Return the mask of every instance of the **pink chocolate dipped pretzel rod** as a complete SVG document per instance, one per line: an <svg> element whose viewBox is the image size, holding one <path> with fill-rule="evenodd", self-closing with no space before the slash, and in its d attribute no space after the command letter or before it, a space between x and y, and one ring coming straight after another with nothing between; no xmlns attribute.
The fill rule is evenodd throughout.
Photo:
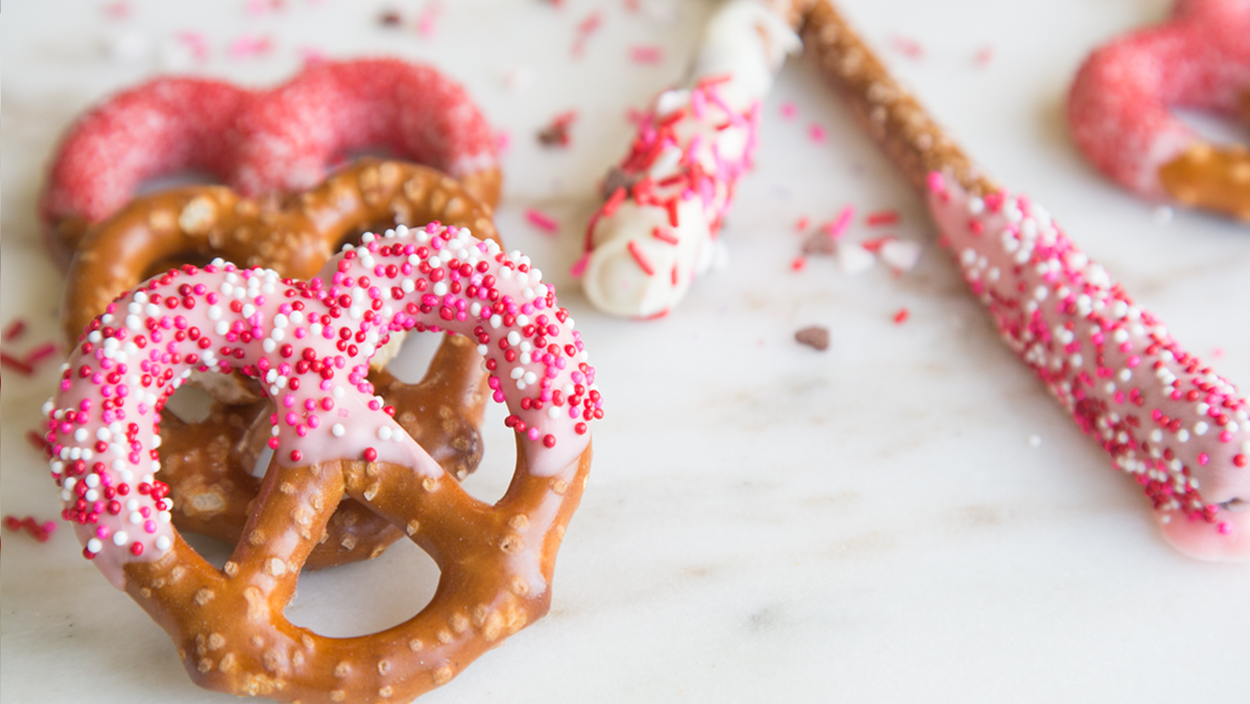
<svg viewBox="0 0 1250 704"><path fill-rule="evenodd" d="M1099 441L1117 466L1142 485L1169 542L1186 554L1212 560L1250 559L1250 406L1234 386L1181 347L1157 318L1139 306L1109 274L1080 250L1042 208L1025 197L1007 192L979 173L969 159L942 132L915 99L899 87L870 49L854 34L829 1L819 0L806 12L801 36L829 82L847 101L855 115L925 199L945 245L956 255L967 283L989 311L1006 343L1022 358L1084 430Z"/></svg>

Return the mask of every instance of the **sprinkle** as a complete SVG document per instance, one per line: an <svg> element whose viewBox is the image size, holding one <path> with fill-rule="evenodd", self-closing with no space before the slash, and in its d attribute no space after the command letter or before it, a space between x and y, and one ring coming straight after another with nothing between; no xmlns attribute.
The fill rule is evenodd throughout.
<svg viewBox="0 0 1250 704"><path fill-rule="evenodd" d="M442 10L442 4L437 0L430 0L423 9L418 18L417 23L417 33L421 36L427 38L432 37L435 31L437 20Z"/></svg>
<svg viewBox="0 0 1250 704"><path fill-rule="evenodd" d="M877 211L867 215L865 221L868 227L873 227L897 224L900 220L900 215L898 210L889 210Z"/></svg>
<svg viewBox="0 0 1250 704"><path fill-rule="evenodd" d="M808 135L811 140L816 143L822 143L826 140L827 134L824 127L813 122L808 129Z"/></svg>
<svg viewBox="0 0 1250 704"><path fill-rule="evenodd" d="M903 324L910 318L910 312L905 306L896 312L893 317L893 321L897 324Z"/></svg>
<svg viewBox="0 0 1250 704"><path fill-rule="evenodd" d="M978 49L974 57L974 62L977 67L985 67L989 65L994 58L995 50L993 46L988 44Z"/></svg>
<svg viewBox="0 0 1250 704"><path fill-rule="evenodd" d="M0 352L0 366L8 367L25 376L31 376L34 372L33 367L24 361L10 355L8 353Z"/></svg>
<svg viewBox="0 0 1250 704"><path fill-rule="evenodd" d="M5 528L11 531L23 531L41 543L47 542L58 525L53 521L39 522L31 515L21 519L11 515L5 515L2 520Z"/></svg>
<svg viewBox="0 0 1250 704"><path fill-rule="evenodd" d="M555 233L559 228L559 224L555 219L540 211L534 208L530 208L525 211L526 220L531 224L546 232Z"/></svg>
<svg viewBox="0 0 1250 704"><path fill-rule="evenodd" d="M584 55L586 42L593 33L599 29L602 23L602 15L599 10L595 10L581 21L577 26L576 34L571 54L576 58L580 58Z"/></svg>
<svg viewBox="0 0 1250 704"><path fill-rule="evenodd" d="M656 272L639 248L636 240L630 240L627 246L629 252L636 262L646 275L651 276Z"/></svg>
<svg viewBox="0 0 1250 704"><path fill-rule="evenodd" d="M583 253L581 257L578 258L570 268L570 275L576 279L581 277L584 273L589 261L591 253L587 251Z"/></svg>
<svg viewBox="0 0 1250 704"><path fill-rule="evenodd" d="M800 255L792 260L790 267L793 271L802 271L806 266L807 261L805 256Z"/></svg>
<svg viewBox="0 0 1250 704"><path fill-rule="evenodd" d="M270 37L245 34L231 42L228 49L228 53L232 58L239 59L260 55L267 53L273 48L273 41Z"/></svg>
<svg viewBox="0 0 1250 704"><path fill-rule="evenodd" d="M647 46L634 46L630 48L629 55L632 62L642 64L651 64L660 63L663 59L663 50L660 46L649 45Z"/></svg>
<svg viewBox="0 0 1250 704"><path fill-rule="evenodd" d="M847 205L842 209L837 217L832 221L823 226L824 231L832 240L836 240L843 236L848 228L853 219L855 213L855 209L853 205Z"/></svg>
<svg viewBox="0 0 1250 704"><path fill-rule="evenodd" d="M786 120L790 120L796 117L798 112L796 105L792 102L786 101L781 103L779 112L782 118Z"/></svg>
<svg viewBox="0 0 1250 704"><path fill-rule="evenodd" d="M924 57L924 48L918 41L901 36L896 35L891 41L892 46L898 51L909 58L918 60Z"/></svg>
<svg viewBox="0 0 1250 704"><path fill-rule="evenodd" d="M11 342L21 337L25 331L27 326L25 320L19 318L10 323L0 334L3 340Z"/></svg>
<svg viewBox="0 0 1250 704"><path fill-rule="evenodd" d="M49 342L36 348L27 354L24 361L32 367L39 362L48 357L56 353L58 348L57 343Z"/></svg>
<svg viewBox="0 0 1250 704"><path fill-rule="evenodd" d="M796 222L794 226L795 230L801 232L806 231L810 224L810 219L806 216L801 216Z"/></svg>

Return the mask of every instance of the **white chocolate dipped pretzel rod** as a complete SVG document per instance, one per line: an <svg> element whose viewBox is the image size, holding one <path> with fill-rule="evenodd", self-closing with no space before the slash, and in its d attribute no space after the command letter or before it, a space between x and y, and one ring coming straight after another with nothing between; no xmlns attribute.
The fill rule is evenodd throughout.
<svg viewBox="0 0 1250 704"><path fill-rule="evenodd" d="M945 136L915 99L901 89L866 45L851 30L828 0L817 0L806 13L801 36L826 77L915 188L924 195L944 243L956 255L968 285L987 308L1005 341L1046 385L1084 431L1097 439L1118 467L1142 485L1169 542L1186 554L1211 560L1244 560L1250 557L1250 404L1234 386L1180 346L1156 317L1139 307L1103 268L1089 259L1043 209L1021 195L1010 194L980 174L954 143Z"/></svg>
<svg viewBox="0 0 1250 704"><path fill-rule="evenodd" d="M659 93L642 119L628 154L606 177L603 188L605 201L589 222L585 242L586 254L579 262L586 296L599 309L618 316L646 318L665 314L684 297L694 277L708 270L713 257L713 244L732 199L737 179L751 167L760 118L759 107L787 53L800 47L790 22L798 17L791 2L766 3L761 0L728 0L710 19L694 64L683 86Z"/></svg>

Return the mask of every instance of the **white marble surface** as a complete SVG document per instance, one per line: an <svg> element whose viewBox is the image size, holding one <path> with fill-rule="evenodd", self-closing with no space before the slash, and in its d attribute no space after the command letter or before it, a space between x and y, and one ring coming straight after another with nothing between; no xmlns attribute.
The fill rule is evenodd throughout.
<svg viewBox="0 0 1250 704"><path fill-rule="evenodd" d="M679 76L711 3L643 0L637 14L619 0L548 2L286 0L283 9L253 16L245 2L132 2L128 20L108 20L104 2L10 1L3 13L2 324L21 316L33 325L15 349L53 338L59 276L40 249L33 203L57 133L89 103L187 58L169 50L175 31L203 31L212 55L188 70L264 86L292 74L305 47L337 57L384 53L434 61L469 86L491 119L511 136L499 226L507 242L538 260L576 316L600 373L608 417L597 427L595 469L559 560L552 613L422 701L596 702L757 701L1052 702L1243 701L1250 693L1250 565L1204 564L1173 553L1156 534L1143 497L1072 424L993 334L945 253L935 248L921 206L802 60L791 61L767 105L758 169L743 182L725 234L730 266L703 279L675 314L650 324L604 318L591 310L565 271L579 254L581 223L595 206L595 183L631 134L624 113ZM969 152L1005 183L1044 202L1075 238L1187 345L1244 388L1250 383L1250 228L1186 212L1161 225L1152 209L1101 180L1076 154L1059 116L1065 85L1088 48L1112 35L1163 16L1163 0L844 0L845 12ZM69 529L43 545L7 531L0 571L0 697L6 702L226 702L190 684L164 634L83 560ZM436 581L434 565L413 548L401 548L373 562L305 578L289 616L332 633L360 632L400 621L419 608ZM903 224L888 231L926 245L918 268L897 278L881 267L853 277L814 257L802 273L789 269L800 243L796 219L830 220L844 204L901 210ZM53 364L33 379L4 372L2 512L51 518L59 506L41 460L23 439L53 383ZM489 422L488 462L469 484L484 497L501 491L514 458L498 413ZM532 135L568 108L579 111L568 150L541 149ZM271 37L274 48L264 57L230 58L227 45L245 34ZM833 346L822 354L793 342L794 330L813 323L830 327ZM578 61L570 56L579 23L596 10L604 20ZM532 206L561 221L559 235L542 233L523 218ZM663 61L641 66L627 59L634 45L662 45ZM146 44L151 52L128 61L107 57L99 47ZM376 20L386 6L402 10L408 26L384 30ZM439 6L428 37L414 29L418 14ZM924 46L919 61L894 48L899 37ZM819 145L807 136L813 122L829 134ZM794 120L780 117L785 101L798 107ZM993 49L988 66L973 59L985 46ZM911 312L905 325L891 320L903 306Z"/></svg>

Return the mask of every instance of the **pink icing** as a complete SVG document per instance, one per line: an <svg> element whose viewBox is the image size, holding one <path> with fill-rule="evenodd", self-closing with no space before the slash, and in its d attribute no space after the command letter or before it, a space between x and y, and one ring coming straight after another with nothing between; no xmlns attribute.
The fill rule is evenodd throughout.
<svg viewBox="0 0 1250 704"><path fill-rule="evenodd" d="M1179 346L1156 317L1139 307L1109 275L1075 246L1042 209L1025 198L1002 192L978 199L936 173L931 175L929 207L941 231L943 241L957 256L968 284L988 309L1006 343L1029 365L1086 433L1098 439L1116 466L1137 480L1151 500L1168 540L1184 553L1207 559L1250 559L1250 437L1250 406L1232 385Z"/></svg>
<svg viewBox="0 0 1250 704"><path fill-rule="evenodd" d="M583 344L566 310L557 306L554 291L520 253L503 254L495 243L476 240L466 230L431 225L423 229L390 231L332 259L317 277L307 282L282 280L271 270L240 270L219 260L201 270L188 266L153 279L118 299L89 329L65 365L59 395L45 407L54 458L49 465L85 553L119 589L126 561L158 559L173 543L166 487L157 480L160 412L166 399L194 371L240 371L263 381L274 404L274 461L287 465L307 465L339 458L391 461L426 476L441 477L442 469L393 421L365 378L370 358L393 332L413 330L465 335L477 339L495 399L508 405L507 425L521 435L527 470L535 476L571 476L589 440L588 422L602 416L601 401Z"/></svg>
<svg viewBox="0 0 1250 704"><path fill-rule="evenodd" d="M1233 117L1242 96L1250 91L1250 0L1186 0L1178 3L1170 22L1131 34L1095 51L1079 70L1069 95L1068 116L1077 143L1098 168L1123 185L1148 197L1166 196L1158 177L1159 169L1195 143L1199 136L1170 113L1170 107L1191 107Z"/></svg>

